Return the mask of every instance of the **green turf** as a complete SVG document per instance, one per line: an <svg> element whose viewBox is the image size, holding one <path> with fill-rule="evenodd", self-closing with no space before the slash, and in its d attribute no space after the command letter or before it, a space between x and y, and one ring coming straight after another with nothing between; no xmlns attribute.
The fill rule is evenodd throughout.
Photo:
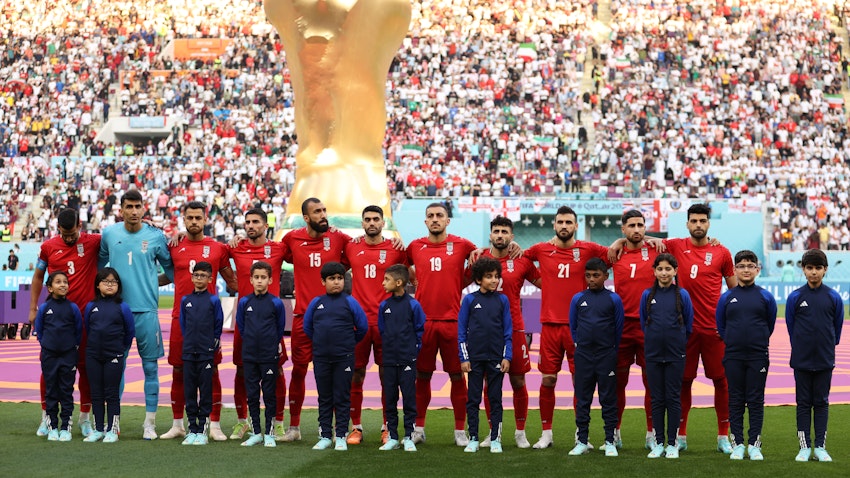
<svg viewBox="0 0 850 478"><path fill-rule="evenodd" d="M428 413L427 440L416 453L378 451L380 414L376 411L365 411L363 421L366 432L364 444L350 447L348 452L314 451L316 414L314 410L305 410L302 422L304 441L293 444L280 444L274 449L240 447L237 441L210 444L204 447L183 447L176 441L141 441L142 407L123 408L121 441L115 445L82 443L77 428L72 443L49 443L35 436L39 413L38 405L3 403L0 407L0 422L3 426L0 442L3 452L0 468L20 476L119 476L123 477L220 476L426 476L430 477L467 476L495 477L552 476L651 476L660 472L677 476L774 476L847 476L847 455L844 451L850 449L850 436L841 432L850 426L850 406L831 406L829 445L835 463L794 463L797 445L793 407L771 407L767 409L763 439L765 462L734 462L714 450L716 437L714 409L694 409L689 426L689 448L678 461L646 459L644 447L643 414L637 410L626 411L623 428L625 447L618 458L605 458L598 450L587 456L570 457L566 454L572 444L574 428L572 411L558 410L555 416L555 447L545 450L518 450L513 443L513 420L511 412L506 412L505 453L494 457L485 448L475 455L466 454L453 444L451 412L445 409ZM603 441L599 411L593 410L590 441L597 445ZM539 436L540 428L537 412L531 411L527 434L533 443ZM158 415L158 432L165 432L170 424L170 409L161 408ZM224 410L224 424L227 432L235 419L234 410Z"/></svg>

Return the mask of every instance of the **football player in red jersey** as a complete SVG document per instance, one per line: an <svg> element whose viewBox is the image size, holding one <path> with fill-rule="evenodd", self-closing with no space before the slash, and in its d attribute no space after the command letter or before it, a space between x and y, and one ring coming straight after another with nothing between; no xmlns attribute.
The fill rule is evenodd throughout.
<svg viewBox="0 0 850 478"><path fill-rule="evenodd" d="M555 237L550 241L536 244L525 252L525 257L538 262L541 278L542 295L540 316L541 332L540 357L538 367L542 377L539 404L542 426L542 437L532 447L539 449L550 447L553 443L552 426L555 404L555 389L558 373L561 369L566 354L570 373L574 373L574 344L570 332L568 311L565 305L565 298L570 298L586 288L585 265L590 258L597 257L607 261L608 248L591 242L576 240L575 235L577 228L577 216L574 210L566 206L561 206L557 211L554 223Z"/></svg>
<svg viewBox="0 0 850 478"><path fill-rule="evenodd" d="M185 203L182 209L183 224L186 230L186 237L176 244L168 244L174 267L174 303L169 341L168 361L173 367L173 377L171 387L171 401L173 417L173 424L170 430L160 436L160 439L170 439L186 436L183 418L185 406L182 351L183 347L183 339L179 321L181 300L184 296L192 293L195 289L192 279L195 264L202 261L208 262L212 267L212 280L209 285L209 292L217 295L217 290L215 278L220 274L230 289L237 290L237 281L230 264L230 257L227 246L203 234L207 219L207 209L205 204L197 201ZM224 441L228 437L222 432L220 423L221 401L221 383L217 365L221 363L222 357L219 349L214 360L216 367L213 373L213 407L210 416L209 436L215 441Z"/></svg>
<svg viewBox="0 0 850 478"><path fill-rule="evenodd" d="M490 247L482 254L499 260L502 266L501 278L497 290L509 299L513 331L513 357L508 377L513 390L513 401L516 427L515 440L519 448L531 448L526 436L525 427L528 411L528 394L525 381L525 376L531 368L521 303L521 290L526 281L538 287L541 285L540 273L532 261L523 256L511 258L509 248L514 238L513 222L506 217L498 216L490 222ZM485 405L489 408L489 401L485 401ZM482 447L487 445L482 441Z"/></svg>
<svg viewBox="0 0 850 478"><path fill-rule="evenodd" d="M252 208L245 213L245 227L247 239L239 241L229 251L235 265L239 297L247 297L255 292L251 281L251 267L255 262L263 261L271 265L272 271L270 293L275 296L279 296L281 269L288 252L285 244L268 240L266 234L268 226L266 212L259 208ZM238 421L230 435L230 439L241 439L251 428L247 421L248 409L242 363L242 337L234 327L233 362L236 366L236 374L234 378L234 396ZM286 392L286 381L283 373L279 373L277 381L276 392L275 438L281 441L283 433L283 420ZM280 362L281 367L288 357L283 339L281 345Z"/></svg>
<svg viewBox="0 0 850 478"><path fill-rule="evenodd" d="M416 425L412 437L415 444L425 441L424 429L427 409L431 399L431 378L436 368L436 356L439 350L445 372L449 374L451 385L450 393L455 422L455 444L464 447L469 443L465 431L467 390L457 351L458 328L457 321L463 287L467 282L464 276L465 264L468 257L476 248L472 242L458 236L446 233L446 229L450 221L447 208L443 203L433 203L427 206L425 223L429 231L428 236L411 241L407 249L408 261L412 266L417 288L415 297L420 303L426 316L426 324L419 356L417 362L417 380L416 385L417 407Z"/></svg>
<svg viewBox="0 0 850 478"><path fill-rule="evenodd" d="M625 315L624 327L618 353L617 380L618 424L614 434L615 444L618 448L622 447L620 427L626 403L626 389L629 379L629 367L635 362L640 368L645 390L644 401L647 428L646 439L646 447L650 449L656 444L653 431L649 389L645 371L644 348L644 335L640 325L640 300L643 292L654 284L655 276L653 265L658 253L655 247L645 241L646 224L643 214L638 210L625 211L621 220L622 224L621 228L625 239L623 253L613 266L615 291L622 299Z"/></svg>
<svg viewBox="0 0 850 478"><path fill-rule="evenodd" d="M352 281L352 295L362 307L367 316L369 327L367 334L355 347L355 367L352 378L351 397L351 419L353 428L347 438L347 444L358 444L362 442L363 433L361 420L363 395L363 388L370 352L374 353L374 363L382 364L382 346L380 332L377 327L379 303L391 295L384 290L383 283L384 273L389 266L396 264L408 265L406 250L397 249L393 241L383 237L382 232L385 225L383 209L371 204L362 211L362 225L365 234L362 240L349 242L345 246L344 255L350 261ZM382 441L385 441L386 427L382 425ZM379 377L383 376L379 364Z"/></svg>
<svg viewBox="0 0 850 478"><path fill-rule="evenodd" d="M294 265L295 272L295 291L296 295L291 336L292 358L293 367L290 382L290 428L283 433L282 442L301 440L300 417L305 395L305 379L309 364L312 360L312 342L306 335L303 328L303 315L312 299L326 293L321 276L321 269L324 264L330 262L340 262L348 266L344 253L344 247L352 238L339 230L330 230L326 207L318 198L307 198L301 205L303 219L307 223L305 227L289 231L281 240L288 250L286 261Z"/></svg>
<svg viewBox="0 0 850 478"><path fill-rule="evenodd" d="M44 242L41 246L37 264L32 278L29 320L30 326L34 322L38 307L38 300L44 284L45 273L50 274L56 271L65 271L68 277L69 287L67 299L75 303L80 310L85 310L86 305L94 299L94 280L97 273L98 255L101 239L100 235L80 232L81 226L77 210L69 208L61 211L57 218L59 235ZM85 327L83 327L83 335L79 350L77 367L79 374L78 386L80 395L80 413L79 424L83 437L88 436L92 431L90 415L91 405L90 392L85 363L85 346L86 342ZM43 417L36 435L46 436L48 432L46 418L44 414L45 402L45 391L43 377L40 388Z"/></svg>

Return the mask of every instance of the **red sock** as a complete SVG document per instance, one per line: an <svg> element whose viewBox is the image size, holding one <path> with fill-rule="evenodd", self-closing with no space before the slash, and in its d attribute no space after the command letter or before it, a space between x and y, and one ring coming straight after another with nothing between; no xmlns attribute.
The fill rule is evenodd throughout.
<svg viewBox="0 0 850 478"><path fill-rule="evenodd" d="M361 425L363 394L363 382L358 382L352 381L350 396L350 418L353 426L357 426Z"/></svg>
<svg viewBox="0 0 850 478"><path fill-rule="evenodd" d="M181 419L184 417L185 401L184 378L184 373L182 367L173 367L171 391L170 395L172 411L174 419Z"/></svg>
<svg viewBox="0 0 850 478"><path fill-rule="evenodd" d="M306 392L305 387L305 380L308 368L307 364L293 364L290 382L289 394L290 416L290 426L295 427L300 426L300 421L301 411L305 397Z"/></svg>
<svg viewBox="0 0 850 478"><path fill-rule="evenodd" d="M555 405L555 388L541 385L539 393L539 405L542 430L551 430Z"/></svg>
<svg viewBox="0 0 850 478"><path fill-rule="evenodd" d="M629 379L629 368L624 369L617 369L616 373L617 399L618 414L617 429L619 429L622 422L622 418L626 404L626 389Z"/></svg>
<svg viewBox="0 0 850 478"><path fill-rule="evenodd" d="M219 422L220 420L222 405L222 387L218 368L216 367L213 372L212 389L212 407L210 415L210 422Z"/></svg>
<svg viewBox="0 0 850 478"><path fill-rule="evenodd" d="M485 382L483 389L483 398L485 409L485 415L487 419L488 425L491 425L490 416L490 405L488 393L488 387Z"/></svg>
<svg viewBox="0 0 850 478"><path fill-rule="evenodd" d="M80 413L89 413L91 410L91 402L92 402L87 372L86 367L78 367L79 377L78 384L80 399Z"/></svg>
<svg viewBox="0 0 850 478"><path fill-rule="evenodd" d="M642 371L642 379L644 386L645 390L644 399L644 404L646 419L646 427L648 433L653 431L652 417L651 402L651 395L649 389L647 377L645 371Z"/></svg>
<svg viewBox="0 0 850 478"><path fill-rule="evenodd" d="M692 404L692 390L693 380L683 380L681 394L681 402L682 414L679 429L679 435L686 436L687 434L687 425L689 412Z"/></svg>
<svg viewBox="0 0 850 478"><path fill-rule="evenodd" d="M415 425L423 428L425 425L427 410L431 400L431 396L430 377L426 379L417 378L416 383L416 392L417 414Z"/></svg>
<svg viewBox="0 0 850 478"><path fill-rule="evenodd" d="M247 395L244 380L244 375L242 367L237 367L237 369L234 380L234 401L238 420L246 420L248 415L247 400Z"/></svg>
<svg viewBox="0 0 850 478"><path fill-rule="evenodd" d="M521 431L525 429L525 425L528 413L528 403L529 403L527 387L525 385L513 389L513 401L516 425L516 430Z"/></svg>
<svg viewBox="0 0 850 478"><path fill-rule="evenodd" d="M45 397L46 393L46 387L44 377L42 374L40 377L40 395L41 407L43 411L46 411L46 401Z"/></svg>
<svg viewBox="0 0 850 478"><path fill-rule="evenodd" d="M727 436L729 433L729 419L728 384L726 377L713 380L715 389L715 395L714 399L718 425L718 436Z"/></svg>
<svg viewBox="0 0 850 478"><path fill-rule="evenodd" d="M466 382L462 375L461 378L457 380L451 380L451 387L450 396L455 418L455 430L464 430L466 423L466 403L468 396L468 392Z"/></svg>
<svg viewBox="0 0 850 478"><path fill-rule="evenodd" d="M276 413L275 420L281 422L284 420L284 413L286 406L286 396L287 392L285 375L282 372L278 377L276 383L276 388L275 392L276 398Z"/></svg>

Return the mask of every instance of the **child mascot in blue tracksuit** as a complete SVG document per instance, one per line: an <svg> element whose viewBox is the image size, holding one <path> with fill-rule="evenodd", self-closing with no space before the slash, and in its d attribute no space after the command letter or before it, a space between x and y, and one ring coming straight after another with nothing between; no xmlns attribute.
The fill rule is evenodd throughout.
<svg viewBox="0 0 850 478"><path fill-rule="evenodd" d="M414 430L416 411L415 383L416 375L416 361L421 345L426 318L420 304L405 291L405 286L409 280L408 268L400 264L395 264L386 269L383 284L384 290L392 295L381 303L378 310L378 326L383 344L382 363L382 383L385 399L384 410L389 438L379 449L383 452L399 448L398 421L398 409L397 404L400 390L403 400L404 424L405 435L402 444L405 451L417 451L411 435Z"/></svg>
<svg viewBox="0 0 850 478"><path fill-rule="evenodd" d="M809 250L802 255L802 267L808 283L792 292L786 300L786 322L791 344L790 366L794 371L797 407L797 430L800 447L796 461L807 461L813 458L818 461L833 461L825 448L829 407L829 395L833 370L835 366L835 348L839 344L844 318L844 306L840 295L822 282L828 268L827 256L821 250ZM813 411L814 413L814 449L812 452L811 427Z"/></svg>
<svg viewBox="0 0 850 478"><path fill-rule="evenodd" d="M590 419L590 410L594 392L597 386L604 424L605 438L604 449L606 456L618 456L614 441L614 433L618 420L616 388L616 370L618 350L624 324L624 311L621 298L603 286L608 277L608 267L600 258L592 258L586 263L584 276L589 288L577 294L571 300L569 313L571 333L575 344L575 372L574 376L576 405L577 444L568 454L574 456L589 452L588 440Z"/></svg>
<svg viewBox="0 0 850 478"><path fill-rule="evenodd" d="M186 413L189 426L189 433L183 441L182 445L206 445L208 441L208 419L212 410L213 390L213 375L216 366L214 362L215 355L220 345L223 323L223 313L220 299L208 290L210 281L214 279L210 262L201 261L195 265L192 275L194 290L192 294L184 296L181 301L179 322L183 338L182 360L184 361L184 388Z"/></svg>
<svg viewBox="0 0 850 478"><path fill-rule="evenodd" d="M477 260L471 267L472 279L480 286L480 290L467 295L462 300L458 316L458 335L459 353L462 371L468 373L468 397L466 406L468 423L469 442L464 452L477 452L480 444L478 435L479 423L479 408L482 397L483 385L486 378L488 396L490 407L490 429L491 453L502 453L502 448L500 438L503 412L502 401L502 387L504 375L509 371L512 354L512 325L509 302L506 296L497 291L501 277L501 263L494 258L484 257Z"/></svg>
<svg viewBox="0 0 850 478"><path fill-rule="evenodd" d="M65 272L57 271L48 276L46 283L49 297L38 309L34 324L36 334L41 347L40 359L45 386L46 413L49 421L48 441L71 441L71 418L74 406L73 393L78 351L82 336L82 316L77 306L66 298L69 288L68 277Z"/></svg>
<svg viewBox="0 0 850 478"><path fill-rule="evenodd" d="M85 312L85 325L87 333L86 361L92 398L92 410L95 422L95 430L83 441L88 442L96 442L102 439L104 443L113 443L118 441L120 413L120 399L119 390L125 366L126 356L135 335L135 322L131 309L122 299L123 288L117 271L109 266L97 272L95 279L95 300L86 305Z"/></svg>
<svg viewBox="0 0 850 478"><path fill-rule="evenodd" d="M771 293L754 283L760 269L757 257L753 251L743 250L734 255L735 273L738 285L724 293L719 300L716 311L717 330L725 345L723 363L729 387L730 424L733 444L733 449L730 458L734 460L743 460L746 451L750 459L757 461L763 460L761 449L761 434L764 418L764 395L769 366L769 341L775 326L777 307L775 299ZM744 439L744 407L749 410L749 434L746 447Z"/></svg>
<svg viewBox="0 0 850 478"><path fill-rule="evenodd" d="M303 327L305 334L313 341L313 364L318 396L318 419L321 438L312 449L318 450L329 449L333 444L333 418L336 418L335 449L339 451L347 450L346 438L350 413L350 393L354 364L354 347L365 335L368 329L367 319L363 310L356 300L344 291L346 268L338 262L330 262L322 266L321 273L322 282L326 289L326 294L313 299L305 311Z"/></svg>
<svg viewBox="0 0 850 478"><path fill-rule="evenodd" d="M250 267L250 280L255 292L247 297L241 298L237 306L236 323L243 341L242 353L245 385L248 405L253 427L253 434L240 445L251 446L262 444L266 447L276 447L276 442L272 432L276 411L276 383L280 370L279 359L281 351L280 343L285 331L285 309L282 301L268 292L273 269L269 263L259 260ZM261 389L265 407L265 435L260 426L260 393Z"/></svg>
<svg viewBox="0 0 850 478"><path fill-rule="evenodd" d="M684 373L687 341L692 331L694 312L689 294L674 283L677 272L678 264L674 256L668 253L658 254L653 264L656 280L653 286L642 293L640 305L640 323L645 336L645 355L647 380L651 396L652 418L656 443L648 455L649 459L665 456L673 460L679 457L677 438L681 414L681 390ZM665 413L667 419L665 448Z"/></svg>

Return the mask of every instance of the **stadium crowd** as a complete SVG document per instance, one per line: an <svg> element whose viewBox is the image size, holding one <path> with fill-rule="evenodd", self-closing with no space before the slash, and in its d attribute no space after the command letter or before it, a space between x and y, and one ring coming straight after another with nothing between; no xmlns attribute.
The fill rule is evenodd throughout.
<svg viewBox="0 0 850 478"><path fill-rule="evenodd" d="M610 3L612 17L606 26L597 21L598 2L511 1L505 2L435 0L414 3L411 30L391 68L388 80L388 133L385 145L390 185L400 199L406 196L531 195L596 189L615 197L744 197L764 194L783 243L797 249L825 227L840 236L847 208L849 146L841 91L848 67L841 40L832 30L831 9L817 2L681 0L615 0ZM152 192L149 206L157 222L170 227L175 206L194 197L215 205L217 236L226 238L239 228L240 212L257 200L281 214L294 179L296 141L289 80L280 43L257 2L229 0L201 6L198 0L133 2L85 0L2 7L0 28L9 33L0 43L2 157L7 157L0 180L23 187L4 188L3 214L12 216L24 197L45 193L46 217L33 217L21 235L35 239L49 231L53 205L78 204L93 231L114 220L115 190L134 182ZM169 139L143 144L99 142L95 137L113 107L125 115L165 115L182 119ZM223 56L207 63L171 59L163 50L173 38L226 37L234 39ZM50 164L51 156L106 157ZM593 82L590 91L583 91L582 80L588 73Z"/></svg>

